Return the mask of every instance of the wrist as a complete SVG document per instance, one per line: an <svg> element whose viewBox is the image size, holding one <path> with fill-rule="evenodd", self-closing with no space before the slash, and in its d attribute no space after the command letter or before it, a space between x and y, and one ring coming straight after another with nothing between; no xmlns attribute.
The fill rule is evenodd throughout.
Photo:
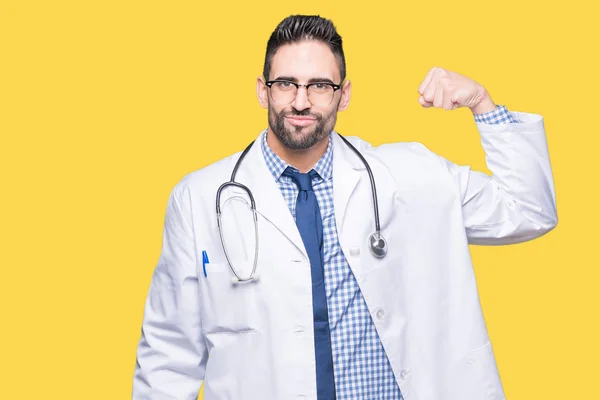
<svg viewBox="0 0 600 400"><path fill-rule="evenodd" d="M489 95L486 90L483 96L482 100L475 106L470 108L471 112L474 114L481 114L495 110L497 107Z"/></svg>

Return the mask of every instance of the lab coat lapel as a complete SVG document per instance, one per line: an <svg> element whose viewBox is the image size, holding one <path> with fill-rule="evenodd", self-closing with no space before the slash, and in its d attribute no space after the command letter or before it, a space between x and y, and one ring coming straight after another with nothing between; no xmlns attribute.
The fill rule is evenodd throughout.
<svg viewBox="0 0 600 400"><path fill-rule="evenodd" d="M367 248L367 239L375 230L374 206L370 180L367 169L356 153L334 132L333 138L334 142L333 179L335 212L338 235L342 248L358 247L368 251L363 251L361 257L366 266L373 258ZM402 205L396 203L397 187L387 170L382 164L355 145L370 164L376 185L381 232L388 243L388 251L390 240L394 242L393 229L388 229L393 221L403 223L404 219L401 214L406 211ZM359 273L359 264L351 262L355 273ZM395 245L395 250L389 253L394 256L398 254L399 245Z"/></svg>
<svg viewBox="0 0 600 400"><path fill-rule="evenodd" d="M361 174L358 170L361 167L356 164L355 159L360 163L358 158L336 132L332 132L333 148L333 176L334 206L337 230L340 236L344 228L344 225L347 221L347 213L348 203L359 182Z"/></svg>
<svg viewBox="0 0 600 400"><path fill-rule="evenodd" d="M251 190L255 200L257 213L259 214L259 224L267 221L272 224L286 237L308 258L301 236L292 215L277 183L269 170L263 155L261 147L262 133L257 138L241 164L236 177L236 181L244 184ZM269 240L267 237L262 240Z"/></svg>

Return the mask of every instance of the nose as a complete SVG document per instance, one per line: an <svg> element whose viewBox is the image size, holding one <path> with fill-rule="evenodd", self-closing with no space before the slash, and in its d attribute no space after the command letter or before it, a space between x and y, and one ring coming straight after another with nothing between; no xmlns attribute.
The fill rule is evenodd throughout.
<svg viewBox="0 0 600 400"><path fill-rule="evenodd" d="M292 105L296 110L301 111L305 109L310 108L311 104L308 98L308 93L306 87L305 87L300 86L297 90L296 96L292 104Z"/></svg>

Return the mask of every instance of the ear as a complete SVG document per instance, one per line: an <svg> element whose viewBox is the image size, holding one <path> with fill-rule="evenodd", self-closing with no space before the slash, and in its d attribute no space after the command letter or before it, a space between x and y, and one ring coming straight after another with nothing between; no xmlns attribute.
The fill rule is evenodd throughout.
<svg viewBox="0 0 600 400"><path fill-rule="evenodd" d="M261 106L266 109L268 108L268 88L265 83L263 76L259 76L257 79L256 86L258 100Z"/></svg>
<svg viewBox="0 0 600 400"><path fill-rule="evenodd" d="M348 106L350 101L351 89L351 83L348 79L342 86L341 90L340 88L341 94L341 98L338 107L338 111L342 111L346 110Z"/></svg>

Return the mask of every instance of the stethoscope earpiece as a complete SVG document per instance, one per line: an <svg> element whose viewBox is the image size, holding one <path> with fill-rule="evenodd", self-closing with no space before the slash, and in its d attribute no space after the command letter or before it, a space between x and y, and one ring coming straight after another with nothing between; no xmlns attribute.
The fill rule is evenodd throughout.
<svg viewBox="0 0 600 400"><path fill-rule="evenodd" d="M254 274L248 278L243 280L234 275L231 280L233 284L236 284L253 282L259 281L260 277L260 275L256 273Z"/></svg>

